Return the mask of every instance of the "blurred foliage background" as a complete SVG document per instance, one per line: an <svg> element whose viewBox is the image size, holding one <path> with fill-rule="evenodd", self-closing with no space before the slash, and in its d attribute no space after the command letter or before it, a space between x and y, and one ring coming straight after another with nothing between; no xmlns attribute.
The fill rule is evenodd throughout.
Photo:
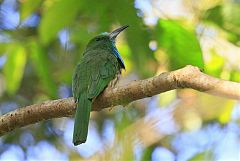
<svg viewBox="0 0 240 161"><path fill-rule="evenodd" d="M53 99L70 97L72 73L77 63L81 59L83 50L90 39L101 32L110 31L122 25L131 26L118 38L117 46L126 64L126 69L118 85L123 85L133 80L151 77L165 71L175 70L189 64L200 67L205 73L222 79L240 82L240 0L234 0L137 0L133 1L125 0L106 0L102 1L72 0L0 0L0 113L3 114L24 106ZM0 160L104 160L132 160L141 161L150 160L179 161L240 160L240 102L212 96L191 90L185 89L170 91L154 97L140 100L130 104L126 107L120 107L97 112L92 112L87 143L74 148L72 142L73 118L59 118L35 124L24 128L18 129L0 138Z"/></svg>

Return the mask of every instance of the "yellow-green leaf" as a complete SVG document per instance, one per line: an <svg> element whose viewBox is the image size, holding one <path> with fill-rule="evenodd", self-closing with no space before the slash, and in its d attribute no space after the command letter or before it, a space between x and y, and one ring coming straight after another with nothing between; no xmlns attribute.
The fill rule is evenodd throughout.
<svg viewBox="0 0 240 161"><path fill-rule="evenodd" d="M231 75L230 79L231 81L240 82L240 71L238 70L233 70L232 72L231 70L231 74L230 77Z"/></svg>
<svg viewBox="0 0 240 161"><path fill-rule="evenodd" d="M203 70L204 66L200 45L194 32L190 29L183 25L177 21L169 20L160 20L157 27L156 32L157 30L157 37L159 46L165 49L168 55L170 62L169 61L170 67L170 69L173 70L183 67L187 65L192 65L197 66Z"/></svg>
<svg viewBox="0 0 240 161"><path fill-rule="evenodd" d="M205 151L201 153L199 153L197 154L187 161L212 161L213 159L213 155L211 151Z"/></svg>
<svg viewBox="0 0 240 161"><path fill-rule="evenodd" d="M26 52L24 48L19 44L13 44L9 49L7 53L7 60L4 66L3 70L5 78L7 88L7 92L11 95L15 93L18 89L20 85L23 75L26 62Z"/></svg>
<svg viewBox="0 0 240 161"><path fill-rule="evenodd" d="M224 58L216 53L215 50L212 50L209 56L210 56L210 60L209 61L205 63L205 71L206 73L211 75L213 76L220 77L220 75L222 72L224 64L224 60L225 62Z"/></svg>
<svg viewBox="0 0 240 161"><path fill-rule="evenodd" d="M224 124L229 122L231 119L232 110L233 110L235 102L231 100L229 100L229 102L228 100L222 110L222 112L219 117L219 119L220 123Z"/></svg>

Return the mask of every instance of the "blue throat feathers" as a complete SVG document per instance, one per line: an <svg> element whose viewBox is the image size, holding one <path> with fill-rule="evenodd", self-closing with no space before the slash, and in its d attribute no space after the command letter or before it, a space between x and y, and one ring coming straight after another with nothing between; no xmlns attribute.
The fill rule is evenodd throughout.
<svg viewBox="0 0 240 161"><path fill-rule="evenodd" d="M117 59L121 67L121 68L125 69L124 61L123 60L120 55L120 54L117 49L114 43L113 45L113 49L112 47L113 52Z"/></svg>

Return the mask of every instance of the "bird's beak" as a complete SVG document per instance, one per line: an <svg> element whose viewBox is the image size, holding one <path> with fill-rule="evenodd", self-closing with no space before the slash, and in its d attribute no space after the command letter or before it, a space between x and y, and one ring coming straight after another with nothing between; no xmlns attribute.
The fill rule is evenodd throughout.
<svg viewBox="0 0 240 161"><path fill-rule="evenodd" d="M110 33L110 39L114 40L118 35L118 34L124 30L128 27L130 26L126 25L121 27L117 29L116 29Z"/></svg>

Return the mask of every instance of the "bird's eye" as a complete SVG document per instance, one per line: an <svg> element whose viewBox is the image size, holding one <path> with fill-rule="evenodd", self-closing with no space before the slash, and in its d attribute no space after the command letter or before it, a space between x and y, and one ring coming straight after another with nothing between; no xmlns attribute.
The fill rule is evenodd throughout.
<svg viewBox="0 0 240 161"><path fill-rule="evenodd" d="M100 41L101 39L100 38L96 38L96 41Z"/></svg>

